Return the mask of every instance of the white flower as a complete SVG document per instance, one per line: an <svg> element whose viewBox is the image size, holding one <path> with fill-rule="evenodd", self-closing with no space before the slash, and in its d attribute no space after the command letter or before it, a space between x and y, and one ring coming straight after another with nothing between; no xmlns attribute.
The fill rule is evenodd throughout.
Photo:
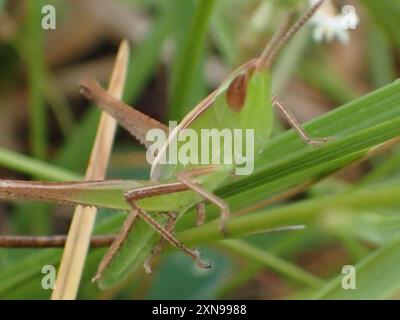
<svg viewBox="0 0 400 320"><path fill-rule="evenodd" d="M310 21L314 28L313 35L315 42L330 41L336 39L342 43L349 43L349 35L348 30L357 28L359 22L359 18L354 7L349 5L343 7L341 14L337 14L337 12L331 1L329 0L324 2L320 9L316 12L314 16ZM311 6L316 4L319 0L308 0Z"/></svg>

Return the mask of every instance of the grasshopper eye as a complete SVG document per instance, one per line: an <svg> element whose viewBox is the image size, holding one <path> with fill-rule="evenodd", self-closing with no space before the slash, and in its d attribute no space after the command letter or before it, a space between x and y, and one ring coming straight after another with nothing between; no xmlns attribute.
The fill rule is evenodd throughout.
<svg viewBox="0 0 400 320"><path fill-rule="evenodd" d="M244 74L238 75L232 82L229 87L227 91L226 97L226 101L228 105L231 109L235 111L239 111L243 108L245 101L247 93L248 72Z"/></svg>

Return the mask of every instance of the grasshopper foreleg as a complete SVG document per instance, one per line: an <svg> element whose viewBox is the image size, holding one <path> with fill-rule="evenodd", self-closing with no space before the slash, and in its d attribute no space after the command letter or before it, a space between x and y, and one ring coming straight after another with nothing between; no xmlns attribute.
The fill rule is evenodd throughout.
<svg viewBox="0 0 400 320"><path fill-rule="evenodd" d="M158 185L135 189L129 191L125 193L125 197L134 209L127 217L121 230L105 255L100 264L96 276L92 279L95 281L101 278L103 272L111 262L128 236L139 214L139 210L136 209L136 201L148 197L164 194L169 194L188 190L190 188L179 182L178 183L174 183ZM198 261L198 252L190 250L185 247L171 234L172 230L167 230L164 232L164 228L160 225L145 212L141 209L144 212L140 212L146 222L153 222L149 224L154 227L165 239L164 234L167 234L168 238L167 240L178 247L183 247L186 254L189 252L191 257L196 260L199 266L203 268L211 267L209 265ZM162 250L156 249L157 252ZM171 238L173 242L169 241ZM148 216L151 220L149 221Z"/></svg>
<svg viewBox="0 0 400 320"><path fill-rule="evenodd" d="M134 209L134 211L130 212L124 222L123 226L113 242L108 250L106 254L100 263L96 274L92 281L94 282L101 278L102 274L120 248L127 237L135 222L137 218L137 213Z"/></svg>

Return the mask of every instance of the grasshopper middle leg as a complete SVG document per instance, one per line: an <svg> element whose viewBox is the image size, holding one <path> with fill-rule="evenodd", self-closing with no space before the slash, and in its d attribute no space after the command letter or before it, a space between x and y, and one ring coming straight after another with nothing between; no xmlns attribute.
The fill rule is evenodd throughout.
<svg viewBox="0 0 400 320"><path fill-rule="evenodd" d="M181 172L177 175L177 179L182 183L187 186L187 187L201 196L206 200L212 203L219 208L221 212L221 216L220 229L223 234L227 235L228 233L226 227L226 222L228 221L230 214L230 210L228 205L223 200L207 190L203 188L200 184L193 180L193 178L201 175L205 174L203 167L199 169L195 169ZM201 212L199 216L201 217Z"/></svg>
<svg viewBox="0 0 400 320"><path fill-rule="evenodd" d="M272 103L281 113L287 120L302 140L306 143L310 145L317 146L324 144L329 139L327 138L313 138L309 136L307 132L303 129L301 125L298 121L292 114L285 106L282 101L277 98L279 97L273 96L272 97Z"/></svg>

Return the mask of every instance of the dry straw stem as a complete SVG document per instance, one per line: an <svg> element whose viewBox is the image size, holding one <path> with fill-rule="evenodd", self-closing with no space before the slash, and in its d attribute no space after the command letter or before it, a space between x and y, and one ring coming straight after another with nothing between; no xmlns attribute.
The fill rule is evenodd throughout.
<svg viewBox="0 0 400 320"><path fill-rule="evenodd" d="M78 291L86 257L90 243L91 234L94 226L97 211L95 208L78 206L74 213L67 239L56 282L56 285L51 298L53 300L70 300L75 299ZM86 173L85 180L103 180L104 178L112 148L117 124L113 118L103 112L101 116L95 141ZM123 91L129 59L129 45L125 39L120 46L109 87L109 93L117 99L122 99Z"/></svg>

